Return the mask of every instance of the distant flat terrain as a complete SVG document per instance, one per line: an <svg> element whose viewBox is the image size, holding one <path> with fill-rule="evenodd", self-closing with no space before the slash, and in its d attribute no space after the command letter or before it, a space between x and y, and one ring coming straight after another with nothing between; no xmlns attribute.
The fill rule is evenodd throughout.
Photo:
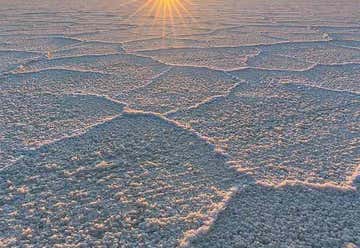
<svg viewBox="0 0 360 248"><path fill-rule="evenodd" d="M0 1L0 247L260 247L301 247L360 248L360 1L311 0L183 0L126 1L122 0Z"/></svg>

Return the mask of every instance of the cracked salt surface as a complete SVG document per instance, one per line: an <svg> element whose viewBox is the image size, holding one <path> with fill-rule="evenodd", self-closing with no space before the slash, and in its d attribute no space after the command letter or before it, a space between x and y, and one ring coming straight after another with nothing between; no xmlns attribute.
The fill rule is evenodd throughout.
<svg viewBox="0 0 360 248"><path fill-rule="evenodd" d="M122 246L166 245L175 246L185 231L199 228L206 219L207 212L216 210L222 199L233 183L242 184L250 182L250 178L235 172L225 164L226 158L213 152L213 147L196 136L158 117L147 114L126 114L91 129L84 134L43 146L1 172L2 189L1 195L2 203L2 230L5 240L11 240L15 237L21 238L9 245L31 244L38 246L61 244L105 245L109 243L116 243ZM29 230L30 235L24 235L24 229Z"/></svg>
<svg viewBox="0 0 360 248"><path fill-rule="evenodd" d="M154 22L154 17L147 13L130 16L139 7L137 1L126 4L115 1L69 1L56 5L50 1L0 1L0 247L352 247L360 247L359 185L360 161L360 87L359 16L357 0L284 1L191 0L189 16L174 16L173 23Z"/></svg>

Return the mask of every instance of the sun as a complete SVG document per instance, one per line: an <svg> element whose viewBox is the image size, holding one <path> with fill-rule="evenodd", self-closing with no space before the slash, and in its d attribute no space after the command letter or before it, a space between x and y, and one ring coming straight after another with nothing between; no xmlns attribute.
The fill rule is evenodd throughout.
<svg viewBox="0 0 360 248"><path fill-rule="evenodd" d="M131 16L137 16L135 15L145 14L153 18L153 25L159 26L157 25L162 23L162 37L166 36L168 29L172 29L181 22L184 26L185 22L186 24L185 19L192 19L192 16L190 12L189 7L191 4L190 0L147 0L142 4L141 4ZM134 1L139 2L138 0Z"/></svg>

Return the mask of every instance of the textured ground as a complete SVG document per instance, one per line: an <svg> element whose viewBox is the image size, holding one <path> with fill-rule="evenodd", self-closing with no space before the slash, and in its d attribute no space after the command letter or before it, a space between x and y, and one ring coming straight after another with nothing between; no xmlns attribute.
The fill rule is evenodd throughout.
<svg viewBox="0 0 360 248"><path fill-rule="evenodd" d="M360 248L360 28L359 1L311 0L288 1L284 0L246 1L232 0L182 1L185 8L166 19L151 11L151 5L137 12L143 1L43 1L0 1L0 247L307 247Z"/></svg>

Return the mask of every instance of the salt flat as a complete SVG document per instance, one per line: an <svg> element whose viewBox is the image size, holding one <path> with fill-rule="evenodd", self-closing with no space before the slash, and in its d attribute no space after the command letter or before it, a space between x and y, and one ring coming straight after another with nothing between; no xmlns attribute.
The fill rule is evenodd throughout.
<svg viewBox="0 0 360 248"><path fill-rule="evenodd" d="M360 204L359 199L360 165L360 1L315 0L264 0L216 0L88 1L0 0L0 247L341 247L352 248L360 247Z"/></svg>

